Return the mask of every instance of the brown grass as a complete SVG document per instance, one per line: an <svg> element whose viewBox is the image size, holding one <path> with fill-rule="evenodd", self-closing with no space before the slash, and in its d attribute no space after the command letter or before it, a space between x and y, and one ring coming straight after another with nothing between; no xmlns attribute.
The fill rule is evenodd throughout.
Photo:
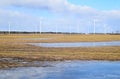
<svg viewBox="0 0 120 79"><path fill-rule="evenodd" d="M44 61L63 60L120 60L120 46L112 47L86 47L68 48L47 48L34 46L26 44L24 43L33 42L71 42L88 41L113 41L120 40L120 35L61 35L53 35L49 34L49 35L44 34L40 35L33 35L29 34L27 35L0 35L0 58L13 58L24 59L26 61L40 60ZM1 62L0 60L0 68L9 67L21 66L21 64L17 64L12 62ZM25 38L54 38L51 40L28 40Z"/></svg>
<svg viewBox="0 0 120 79"><path fill-rule="evenodd" d="M84 42L88 41L86 42L95 41L93 42L98 41L116 41L120 40L120 35L81 35L75 34L71 35L67 34L40 34L42 35L38 34L33 35L35 34L23 34L25 35L17 34L12 34L14 35L10 34L12 35L0 35L0 41L2 42L6 42L4 43L9 42L18 42L16 43L21 42L19 43L24 42L77 42L86 41ZM28 40L28 38L53 38L50 40L51 39L47 40Z"/></svg>

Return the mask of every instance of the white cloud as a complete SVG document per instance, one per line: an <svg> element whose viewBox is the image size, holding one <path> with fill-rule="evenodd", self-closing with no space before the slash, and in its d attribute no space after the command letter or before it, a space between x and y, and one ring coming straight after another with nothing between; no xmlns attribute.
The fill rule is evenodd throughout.
<svg viewBox="0 0 120 79"><path fill-rule="evenodd" d="M91 13L91 14L95 12L96 11L92 8L87 6L83 6L75 5L70 3L66 0L5 0L0 2L2 3L0 4L7 6L5 5L14 6L25 7L32 8L43 9L55 12L66 12L80 14L78 13L83 14L87 14Z"/></svg>
<svg viewBox="0 0 120 79"><path fill-rule="evenodd" d="M23 13L18 11L10 10L0 9L0 30L7 30L8 28L8 23L10 23L12 27L12 29L17 30L24 30L22 31L27 30L31 27L34 28L35 24L37 25L37 21L38 23L37 17L35 17L31 15Z"/></svg>
<svg viewBox="0 0 120 79"><path fill-rule="evenodd" d="M5 0L0 2L0 6L17 6L22 7L35 8L42 9L51 10L55 10L53 11L57 10L55 11L60 10L61 10L65 8L67 3L68 3L67 0Z"/></svg>
<svg viewBox="0 0 120 79"><path fill-rule="evenodd" d="M13 10L8 9L4 9L4 7L11 7L9 6L16 7L22 7L31 8L35 9L34 8L39 10L39 9L48 11L52 13L53 12L57 14L58 13L64 14L70 16L70 17L73 16L77 17L78 22L80 20L78 19L86 21L86 22L84 22L83 26L86 25L86 24L88 20L92 20L91 21L95 18L99 19L100 21L109 23L110 26L112 26L116 25L118 27L117 25L120 25L119 21L120 19L120 10L116 10L102 11L96 9L85 5L84 6L78 5L73 4L68 2L68 0L2 0L4 1L0 1L0 16L2 23L4 20L4 23L8 21L10 18L13 20L15 20L19 22L18 19L21 19L21 21L26 19L30 22L34 22L29 24L30 26L30 24L34 24L37 22L29 20L32 19L34 20L38 17L35 17L27 13L23 13L20 11L19 10L17 11L13 9ZM64 16L61 18L65 18ZM73 18L71 19L75 19L77 18ZM64 20L69 20L67 19L66 19ZM60 16L62 16L61 14ZM14 17L12 18L10 17ZM24 22L23 24L25 24ZM73 22L74 24L74 21Z"/></svg>
<svg viewBox="0 0 120 79"><path fill-rule="evenodd" d="M14 2L11 0L4 0L0 1L0 7L5 6L11 5L11 2Z"/></svg>
<svg viewBox="0 0 120 79"><path fill-rule="evenodd" d="M113 18L120 18L120 10L112 10L108 11L103 11L103 15L107 17L108 19Z"/></svg>

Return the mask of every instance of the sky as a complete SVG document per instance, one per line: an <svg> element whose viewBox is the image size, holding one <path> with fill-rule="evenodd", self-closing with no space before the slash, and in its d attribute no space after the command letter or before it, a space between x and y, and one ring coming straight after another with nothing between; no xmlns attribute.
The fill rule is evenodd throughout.
<svg viewBox="0 0 120 79"><path fill-rule="evenodd" d="M31 31L53 32L67 32L86 33L94 33L94 32L98 33L102 33L111 32L109 33L116 32L120 32L120 0L1 0L0 3L0 31L10 31L8 30L15 31Z"/></svg>

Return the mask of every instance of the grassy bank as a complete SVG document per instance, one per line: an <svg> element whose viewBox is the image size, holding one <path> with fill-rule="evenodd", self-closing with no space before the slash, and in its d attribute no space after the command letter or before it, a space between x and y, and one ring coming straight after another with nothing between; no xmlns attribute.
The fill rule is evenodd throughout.
<svg viewBox="0 0 120 79"><path fill-rule="evenodd" d="M19 61L19 60L23 59L22 60L30 62L35 60L42 61L48 61L65 60L120 60L120 46L112 47L86 47L68 48L47 48L34 46L26 44L26 43L33 42L72 42L89 41L115 41L120 40L120 35L67 35L59 34L61 35L53 34L54 35L50 34L34 35L30 34L26 35L17 34L19 35L0 35L0 58L14 58ZM0 62L0 68L13 67L24 66L24 65L18 62L12 62L8 61L2 60ZM41 40L27 39L29 38L53 38L51 39L45 40Z"/></svg>
<svg viewBox="0 0 120 79"><path fill-rule="evenodd" d="M95 41L93 42L98 41L115 41L120 40L120 35L85 35L73 34L69 35L71 34L40 34L42 35L38 34L13 34L9 35L0 35L0 41L2 42L6 42L4 43L9 42L18 42L16 43L21 42L19 43L24 42L81 42L82 41L86 42ZM27 40L30 38L51 38L51 41L50 39L48 40Z"/></svg>

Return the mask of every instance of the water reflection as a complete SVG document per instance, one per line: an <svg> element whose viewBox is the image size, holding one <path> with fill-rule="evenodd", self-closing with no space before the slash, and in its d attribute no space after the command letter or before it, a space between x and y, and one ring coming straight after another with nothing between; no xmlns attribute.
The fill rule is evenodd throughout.
<svg viewBox="0 0 120 79"><path fill-rule="evenodd" d="M72 42L68 43L30 43L33 45L45 47L90 47L103 46L120 46L120 41L113 41L109 42L74 42L70 43Z"/></svg>
<svg viewBox="0 0 120 79"><path fill-rule="evenodd" d="M0 79L10 79L8 78L15 79L120 79L120 62L116 62L102 61L66 61L62 62L50 62L49 64L55 65L51 67L33 67L23 68L19 68L7 70L0 70Z"/></svg>

